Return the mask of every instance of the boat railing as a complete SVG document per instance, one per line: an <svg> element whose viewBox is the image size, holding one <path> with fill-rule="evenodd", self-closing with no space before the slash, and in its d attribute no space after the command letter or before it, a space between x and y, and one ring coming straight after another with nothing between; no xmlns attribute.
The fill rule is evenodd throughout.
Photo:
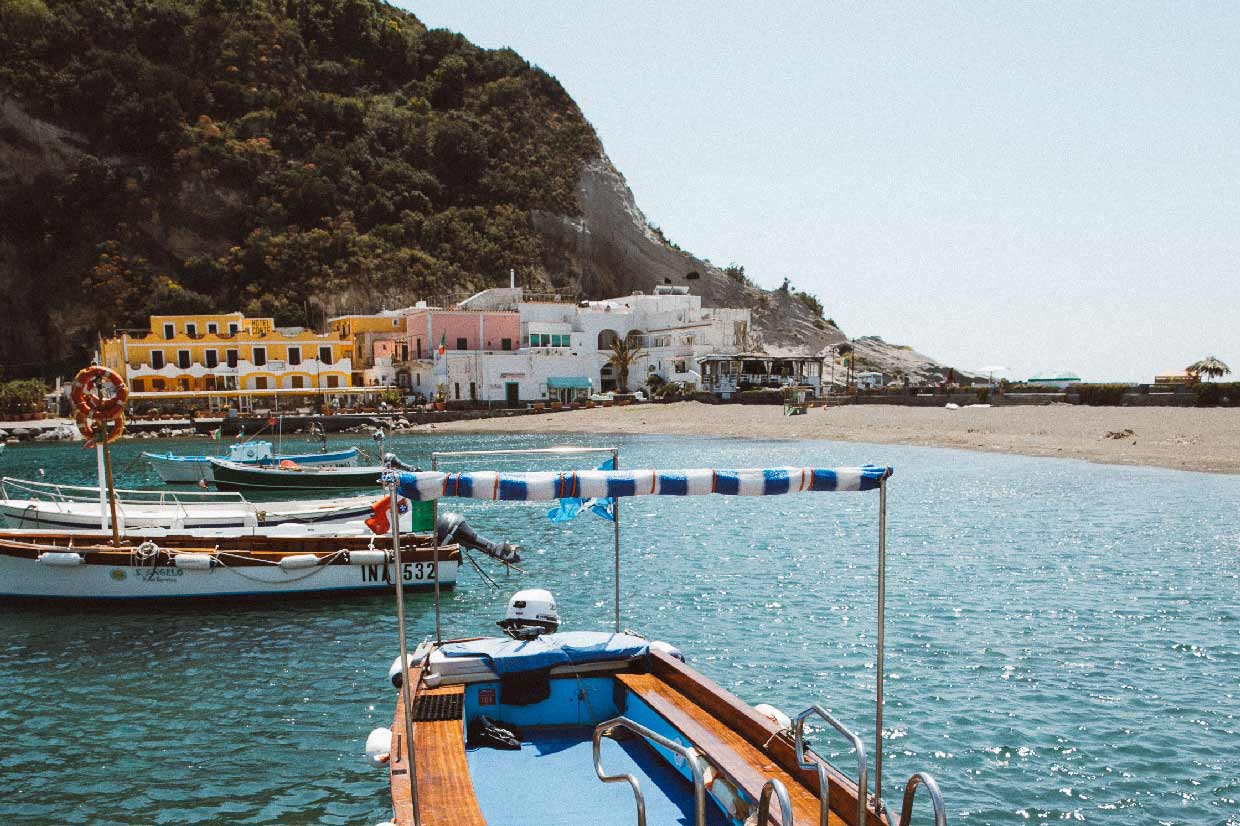
<svg viewBox="0 0 1240 826"><path fill-rule="evenodd" d="M788 793L783 783L776 778L769 778L764 785L760 795L757 816L757 826L768 826L772 792L779 803L781 816L780 821L782 826L795 826L794 814Z"/></svg>
<svg viewBox="0 0 1240 826"><path fill-rule="evenodd" d="M805 759L804 729L806 720L811 716L817 715L827 722L842 736L849 741L857 755L857 818L856 823L862 826L866 823L866 801L868 789L867 776L867 763L864 745L859 736L845 726L819 705L815 704L808 708L797 716L794 723L795 751L798 766L803 769L817 769L819 784L820 816L820 826L828 826L830 809L829 800L829 777L824 760L812 761Z"/></svg>
<svg viewBox="0 0 1240 826"><path fill-rule="evenodd" d="M98 502L99 487L40 482L3 476L0 480L0 493L6 501L20 498L45 497L58 502ZM118 504L136 504L179 505L183 511L187 504L204 503L224 503L249 504L244 496L238 492L198 491L177 492L154 490L126 489L115 489ZM22 497L13 494L28 494Z"/></svg>
<svg viewBox="0 0 1240 826"><path fill-rule="evenodd" d="M705 826L705 781L702 760L696 749L669 739L629 718L617 717L599 724L593 733L593 756L596 775L604 782L628 782L634 793L637 809L637 826L645 826L645 804L638 780L631 774L606 775L601 763L601 738L607 731L617 728L624 728L684 758L692 773L694 786L695 826Z"/></svg>
<svg viewBox="0 0 1240 826"><path fill-rule="evenodd" d="M931 775L925 772L917 772L910 777L905 787L901 807L900 826L908 826L911 820L914 799L918 788L924 786L931 803L934 820L934 826L946 826L947 821L944 801L937 783Z"/></svg>

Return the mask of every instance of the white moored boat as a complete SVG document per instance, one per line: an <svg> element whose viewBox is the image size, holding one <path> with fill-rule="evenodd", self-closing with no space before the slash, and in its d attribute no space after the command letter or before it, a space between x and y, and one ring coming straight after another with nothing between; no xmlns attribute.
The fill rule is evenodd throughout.
<svg viewBox="0 0 1240 826"><path fill-rule="evenodd" d="M300 466L321 467L353 466L357 463L360 451L355 447L340 450L301 454L274 454L270 441L250 441L231 445L229 449L228 460L239 464L274 466L286 460ZM210 458L222 458L203 455L189 455L143 452L143 456L165 483L183 483L192 484L214 481Z"/></svg>
<svg viewBox="0 0 1240 826"><path fill-rule="evenodd" d="M289 526L259 535L224 532L182 532L152 531L124 537L114 546L111 533L0 531L0 597L21 602L90 602L160 599L270 597L392 590L395 567L391 536L359 531L349 534L303 526ZM401 576L406 588L454 587L461 550L456 544L434 547L431 534L408 534L401 536Z"/></svg>
<svg viewBox="0 0 1240 826"><path fill-rule="evenodd" d="M117 522L126 529L158 528L199 529L255 528L285 524L339 524L359 521L370 516L376 495L296 501L253 503L238 493L116 490ZM97 529L102 525L99 487L62 485L6 478L0 479L0 512L13 528L85 530ZM415 505L415 510L430 509Z"/></svg>

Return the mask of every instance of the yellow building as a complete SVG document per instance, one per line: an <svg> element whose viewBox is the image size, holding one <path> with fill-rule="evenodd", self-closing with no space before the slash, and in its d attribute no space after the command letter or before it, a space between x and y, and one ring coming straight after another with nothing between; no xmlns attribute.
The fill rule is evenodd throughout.
<svg viewBox="0 0 1240 826"><path fill-rule="evenodd" d="M308 392L351 387L352 381L353 341L336 333L320 334L301 328L276 328L272 318L248 318L237 312L213 315L151 316L149 330L123 332L102 342L102 363L119 372L127 381L133 394L190 395L219 391L266 391L303 389Z"/></svg>
<svg viewBox="0 0 1240 826"><path fill-rule="evenodd" d="M409 386L408 353L409 349L407 319L410 308L371 314L352 314L329 319L329 326L338 337L353 343L353 385L358 386Z"/></svg>

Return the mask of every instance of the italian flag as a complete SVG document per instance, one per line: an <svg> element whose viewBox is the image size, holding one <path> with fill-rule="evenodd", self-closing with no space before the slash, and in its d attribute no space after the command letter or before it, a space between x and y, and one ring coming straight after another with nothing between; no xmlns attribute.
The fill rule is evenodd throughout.
<svg viewBox="0 0 1240 826"><path fill-rule="evenodd" d="M446 330L441 336L441 341L438 348L438 356L443 357L446 351Z"/></svg>
<svg viewBox="0 0 1240 826"><path fill-rule="evenodd" d="M212 440L219 441L222 434L222 428L218 428L208 433Z"/></svg>

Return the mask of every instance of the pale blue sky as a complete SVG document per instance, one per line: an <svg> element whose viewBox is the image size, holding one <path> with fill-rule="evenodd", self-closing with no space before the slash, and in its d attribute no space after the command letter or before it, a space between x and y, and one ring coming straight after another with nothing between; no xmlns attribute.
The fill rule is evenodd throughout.
<svg viewBox="0 0 1240 826"><path fill-rule="evenodd" d="M1215 353L1240 371L1240 4L1067 3L947 4L664 2L400 1L430 26L453 29L484 47L509 46L559 79L590 120L648 217L681 247L723 266L735 260L762 286L777 286L784 277L820 297L827 311L851 336L878 334L964 368L1003 364L1019 379L1041 369L1072 369L1088 380L1150 381L1152 374Z"/></svg>

